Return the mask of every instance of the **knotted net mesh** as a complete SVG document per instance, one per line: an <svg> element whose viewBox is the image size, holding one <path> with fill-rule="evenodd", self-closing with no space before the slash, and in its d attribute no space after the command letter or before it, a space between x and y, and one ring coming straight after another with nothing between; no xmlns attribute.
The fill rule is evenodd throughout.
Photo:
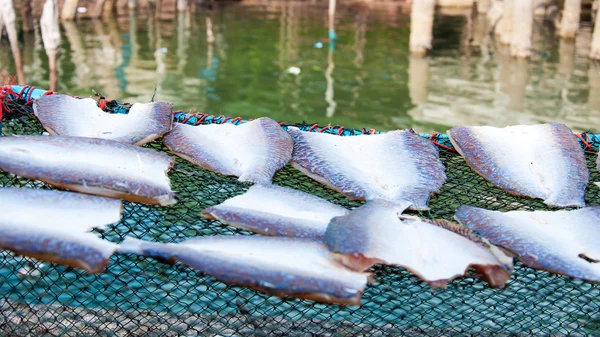
<svg viewBox="0 0 600 337"><path fill-rule="evenodd" d="M185 335L226 336L267 335L271 336L398 335L414 336L427 335L600 335L600 286L528 268L518 263L506 289L491 289L485 282L468 278L451 281L446 289L434 290L402 268L380 266L373 268L377 283L366 286L361 306L336 306L295 299L282 299L239 287L232 287L179 264L169 266L144 257L114 255L105 272L95 275L56 265L44 264L0 250L0 336L181 336ZM231 234L246 235L250 233L202 218L199 211L245 192L251 185L240 183L233 177L227 177L201 169L177 157L175 166L169 175L179 203L170 207L157 207L125 202L122 221L97 235L118 244L127 236L161 242L177 242L194 236ZM547 206L540 201L511 196L490 184L472 171L456 153L441 148L440 153L448 178L441 191L432 197L429 212L412 213L430 219L451 219L459 205L470 205L493 210L547 210ZM288 165L275 176L274 183L313 194L348 208L360 206L361 202L351 201L317 183ZM40 134L44 131L25 100L13 99L12 118L3 120L2 135L25 134ZM582 135L592 182L600 180L595 161L599 143L597 136ZM10 186L49 189L48 185L0 172L0 186ZM600 205L600 190L590 183L586 197L587 205ZM213 123L222 120L216 117L180 116L176 118L192 123ZM365 131L329 128L322 132L348 133ZM159 140L146 146L161 151L168 151ZM304 129L323 130L313 125L299 124Z"/></svg>

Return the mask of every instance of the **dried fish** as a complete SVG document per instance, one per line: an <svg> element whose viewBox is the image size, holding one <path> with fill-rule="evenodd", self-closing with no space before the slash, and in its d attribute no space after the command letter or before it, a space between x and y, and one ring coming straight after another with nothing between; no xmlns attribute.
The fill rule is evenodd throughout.
<svg viewBox="0 0 600 337"><path fill-rule="evenodd" d="M27 178L38 180L57 187L84 193L151 204L168 205L176 203L167 173L175 161L166 154L152 150L111 140L93 138L54 136L8 136L0 138L0 170Z"/></svg>
<svg viewBox="0 0 600 337"><path fill-rule="evenodd" d="M94 228L103 228L107 225L119 222L121 215L121 202L117 200L69 192L46 190L3 188L0 192L0 228L0 248L10 250L17 254L34 258L43 261L51 262L85 270L94 273L104 270L110 258L117 248L116 244L101 239L88 231Z"/></svg>
<svg viewBox="0 0 600 337"><path fill-rule="evenodd" d="M494 244L516 255L522 263L530 267L585 280L599 282L600 278L600 248L598 244L600 237L600 206L590 207L569 211L564 210L556 211L519 211L503 212L493 211L467 206L462 206L457 210L456 219L463 225L474 230Z"/></svg>
<svg viewBox="0 0 600 337"><path fill-rule="evenodd" d="M205 169L225 175L237 176L241 182L248 182L270 184L276 171L288 163L291 158L292 150L292 141L289 135L281 128L277 122L269 118L263 117L240 125L228 124L217 124L193 126L185 124L176 124L171 132L164 137L164 144L175 154Z"/></svg>
<svg viewBox="0 0 600 337"><path fill-rule="evenodd" d="M394 204L383 201L371 201L363 206L353 211L348 215L332 219L325 236L325 240L330 250L336 254L339 261L350 268L360 271L365 270L378 263L403 267L425 281L434 288L445 287L450 280L463 276L471 268L477 270L483 279L493 287L503 287L512 272L512 259L497 248L476 236L468 229L444 220L429 221L409 216L399 216Z"/></svg>
<svg viewBox="0 0 600 337"><path fill-rule="evenodd" d="M361 295L370 274L352 271L333 260L331 254L324 244L305 239L257 236L233 236L211 236L192 238L176 244L155 243L128 238L122 243L120 249L120 253L131 253L154 258L166 262L178 261L192 268L216 278L224 283L246 287L280 297L288 296L335 304L356 305L360 304Z"/></svg>
<svg viewBox="0 0 600 337"><path fill-rule="evenodd" d="M265 235L310 238L318 240L322 239L329 222L333 217L347 214L348 210L315 196L292 189L271 185L253 185L246 193L227 200L221 204L207 208L201 213L205 217L218 220L224 223L237 227Z"/></svg>
<svg viewBox="0 0 600 337"><path fill-rule="evenodd" d="M56 94L39 97L33 104L34 112L44 127L51 135L100 138L114 140L130 144L143 145L162 136L170 130L173 123L172 108L170 104L161 102L145 103L134 103L127 114L109 113L105 112L96 105L96 101L90 98L79 99L66 95Z"/></svg>
<svg viewBox="0 0 600 337"><path fill-rule="evenodd" d="M446 178L444 167L440 161L437 148L429 141L409 130L400 130L377 135L340 136L329 134L299 131L297 128L288 128L294 142L292 165L303 173L352 199L365 200L381 199L401 203L408 201L412 204L411 209L424 210L428 209L427 203L432 193L440 189Z"/></svg>
<svg viewBox="0 0 600 337"><path fill-rule="evenodd" d="M551 123L536 125L522 125L499 128L485 126L475 127L456 127L448 131L450 139L457 150L474 170L488 181L513 195L542 199L548 205L559 207L585 207L584 196L589 177L585 156L579 144L569 128L562 124Z"/></svg>

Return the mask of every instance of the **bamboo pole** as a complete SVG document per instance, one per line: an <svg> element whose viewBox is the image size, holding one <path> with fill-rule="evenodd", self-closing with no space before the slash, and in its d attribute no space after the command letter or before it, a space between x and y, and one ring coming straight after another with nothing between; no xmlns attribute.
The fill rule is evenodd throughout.
<svg viewBox="0 0 600 337"><path fill-rule="evenodd" d="M61 15L61 19L67 21L71 21L75 19L77 13L77 9L79 1L77 0L65 0L62 10Z"/></svg>
<svg viewBox="0 0 600 337"><path fill-rule="evenodd" d="M594 30L592 40L590 53L589 57L592 59L596 60L600 60L600 6L596 9L597 11L596 15L595 20Z"/></svg>
<svg viewBox="0 0 600 337"><path fill-rule="evenodd" d="M415 55L424 55L431 47L434 14L435 4L435 0L414 0L411 9L410 36L410 52Z"/></svg>
<svg viewBox="0 0 600 337"><path fill-rule="evenodd" d="M511 56L523 58L529 57L531 53L531 44L533 20L533 0L518 0L513 3L513 28L511 42Z"/></svg>
<svg viewBox="0 0 600 337"><path fill-rule="evenodd" d="M562 13L562 18L559 30L559 35L563 38L570 39L574 38L576 34L579 27L580 16L581 12L581 0L565 0L564 7Z"/></svg>

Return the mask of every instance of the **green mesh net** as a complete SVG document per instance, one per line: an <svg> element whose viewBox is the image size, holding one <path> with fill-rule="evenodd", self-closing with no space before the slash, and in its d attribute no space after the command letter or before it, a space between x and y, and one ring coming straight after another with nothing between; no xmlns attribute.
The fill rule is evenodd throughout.
<svg viewBox="0 0 600 337"><path fill-rule="evenodd" d="M361 306L345 307L295 299L281 299L239 287L231 287L179 264L169 266L142 257L114 255L105 272L95 275L52 264L39 265L34 261L0 250L0 336L187 336L191 335L220 336L267 335L271 336L420 335L600 335L600 286L527 268L518 263L506 289L492 289L484 282L474 279L453 280L446 289L434 290L404 269L381 266L373 269L377 282L366 287ZM251 235L247 232L200 217L200 210L245 192L251 185L239 183L234 177L225 177L199 168L177 157L174 168L169 175L179 203L171 207L157 207L125 202L122 221L97 235L113 242L120 242L127 236L162 242L177 242L193 236L225 234ZM431 211L415 214L430 219L451 219L459 205L470 205L493 210L544 210L549 208L540 201L511 196L490 184L471 170L457 154L441 148L440 153L448 178L442 189L430 201ZM348 208L358 207L362 202L351 201L317 183L288 165L275 176L274 183L313 194ZM30 106L23 105L18 113L2 124L2 134L42 134L43 128L30 113ZM48 189L47 185L0 172L0 186L30 187ZM600 176L595 165L596 154L585 146L592 181L600 181ZM587 205L600 205L600 189L590 184L586 197ZM147 146L162 151L168 150L158 141ZM599 145L593 138L590 144L595 151Z"/></svg>

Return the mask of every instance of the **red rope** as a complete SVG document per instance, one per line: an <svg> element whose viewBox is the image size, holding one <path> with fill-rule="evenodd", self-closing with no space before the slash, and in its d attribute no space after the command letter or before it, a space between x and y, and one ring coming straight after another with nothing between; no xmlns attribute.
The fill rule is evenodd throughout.
<svg viewBox="0 0 600 337"><path fill-rule="evenodd" d="M581 133L583 134L574 134L576 137L580 139L585 146L585 147L591 151L595 151L594 150L592 146L589 142L590 142L590 138L589 137L586 133ZM588 140L584 140L582 136L583 135L585 135L587 139Z"/></svg>
<svg viewBox="0 0 600 337"><path fill-rule="evenodd" d="M326 126L322 128L318 131L316 132L321 133L322 133L327 130L329 129L333 129L332 128L331 126Z"/></svg>
<svg viewBox="0 0 600 337"><path fill-rule="evenodd" d="M441 144L437 141L437 137L438 133L432 132L430 137L429 139L437 146L446 150L453 152L457 152L454 148L446 146L442 144Z"/></svg>

